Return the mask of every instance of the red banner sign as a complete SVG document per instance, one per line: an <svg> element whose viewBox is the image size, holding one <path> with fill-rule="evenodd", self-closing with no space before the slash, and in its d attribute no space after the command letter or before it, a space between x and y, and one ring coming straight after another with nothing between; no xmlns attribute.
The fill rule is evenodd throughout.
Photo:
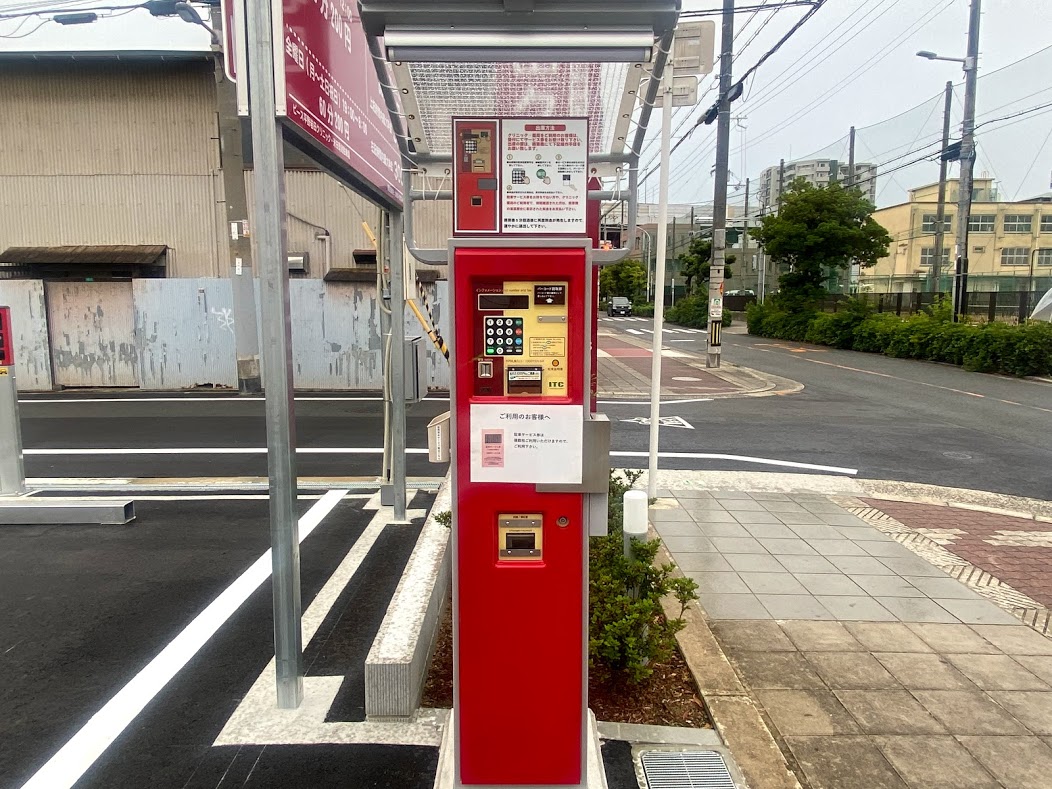
<svg viewBox="0 0 1052 789"><path fill-rule="evenodd" d="M284 96L279 79L279 109L284 104L285 114L292 127L318 144L372 187L389 202L402 204L401 159L355 0L282 0L283 26L280 61L284 64Z"/></svg>

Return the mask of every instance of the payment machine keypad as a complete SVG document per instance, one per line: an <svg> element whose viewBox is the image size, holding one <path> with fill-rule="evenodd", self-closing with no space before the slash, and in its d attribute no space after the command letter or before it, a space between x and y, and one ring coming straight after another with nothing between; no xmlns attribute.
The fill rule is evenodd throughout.
<svg viewBox="0 0 1052 789"><path fill-rule="evenodd" d="M515 318L487 316L484 323L486 351L486 355L509 356L522 356L524 352L524 322L522 318Z"/></svg>

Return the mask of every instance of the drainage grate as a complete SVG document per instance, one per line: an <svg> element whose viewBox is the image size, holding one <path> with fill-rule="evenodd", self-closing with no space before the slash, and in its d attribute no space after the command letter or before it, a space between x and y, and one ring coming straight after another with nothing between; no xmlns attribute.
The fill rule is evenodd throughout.
<svg viewBox="0 0 1052 789"><path fill-rule="evenodd" d="M649 789L735 789L735 785L731 777L721 754L713 751L692 751L680 752L658 751L647 751L642 754L641 759L644 773Z"/></svg>

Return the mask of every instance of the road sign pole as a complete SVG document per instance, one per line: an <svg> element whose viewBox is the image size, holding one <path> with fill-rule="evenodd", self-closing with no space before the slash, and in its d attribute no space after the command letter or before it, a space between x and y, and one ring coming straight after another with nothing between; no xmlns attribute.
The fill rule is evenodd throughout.
<svg viewBox="0 0 1052 789"><path fill-rule="evenodd" d="M652 355L651 406L649 444L648 490L649 498L657 497L657 485L662 359L661 355L664 313L664 291L668 233L668 200L671 147L672 86L673 76L672 63L667 61L662 74L662 114L657 253L655 277L655 289L654 334Z"/></svg>
<svg viewBox="0 0 1052 789"><path fill-rule="evenodd" d="M303 694L299 536L296 508L296 476L293 384L291 362L291 331L282 130L276 115L272 5L268 2L246 2L253 151L254 155L254 223L257 259L260 269L271 532L277 707L290 710L299 707Z"/></svg>

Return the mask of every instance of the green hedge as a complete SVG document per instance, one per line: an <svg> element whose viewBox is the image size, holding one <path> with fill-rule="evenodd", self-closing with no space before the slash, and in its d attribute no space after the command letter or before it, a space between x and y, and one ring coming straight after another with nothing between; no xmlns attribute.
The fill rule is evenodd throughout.
<svg viewBox="0 0 1052 789"><path fill-rule="evenodd" d="M682 298L665 311L665 318L668 322L690 328L708 329L708 307L706 294L701 293ZM732 321L732 314L728 311L723 312L723 327L731 326Z"/></svg>
<svg viewBox="0 0 1052 789"><path fill-rule="evenodd" d="M922 314L903 319L891 314L873 314L868 306L859 301L850 301L843 312L829 314L807 309L788 312L774 302L750 305L747 315L748 332L753 335L832 346L838 348L954 364L971 371L1027 376L1052 374L1052 324L1045 322L1030 322L1024 325L956 323L950 322L948 305L936 307L932 314Z"/></svg>

